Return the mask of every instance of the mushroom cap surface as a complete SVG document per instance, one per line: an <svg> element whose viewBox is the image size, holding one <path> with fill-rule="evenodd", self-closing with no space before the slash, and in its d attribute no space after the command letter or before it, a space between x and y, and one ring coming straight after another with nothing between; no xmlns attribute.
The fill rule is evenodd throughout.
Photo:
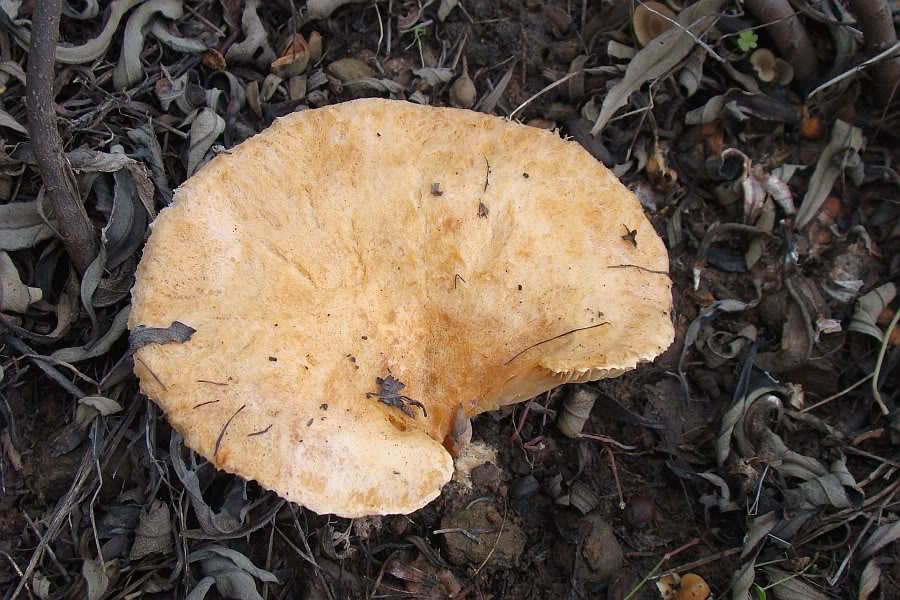
<svg viewBox="0 0 900 600"><path fill-rule="evenodd" d="M196 330L187 342L146 345L135 352L135 369L145 394L157 403L190 447L218 467L253 481L315 511L348 517L412 512L436 497L452 475L452 459L442 445L461 407L468 416L530 398L563 383L615 376L661 354L674 339L667 252L633 194L579 145L552 133L466 110L430 108L399 101L365 99L292 114L227 153L220 154L176 191L174 202L156 218L137 273L129 326L168 327L176 320ZM390 375L406 385L401 394L422 404L428 412L407 403L411 415L370 395L381 391L376 380Z"/></svg>

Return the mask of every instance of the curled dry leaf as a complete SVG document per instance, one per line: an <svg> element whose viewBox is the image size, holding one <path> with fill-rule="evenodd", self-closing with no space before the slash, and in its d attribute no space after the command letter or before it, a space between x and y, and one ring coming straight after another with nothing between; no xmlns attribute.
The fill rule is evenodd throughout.
<svg viewBox="0 0 900 600"><path fill-rule="evenodd" d="M830 141L820 155L814 172L809 182L807 190L796 216L796 228L801 229L808 225L819 211L831 191L835 181L844 168L839 156L849 149L857 153L862 149L864 142L862 130L839 119L834 124Z"/></svg>
<svg viewBox="0 0 900 600"><path fill-rule="evenodd" d="M850 323L847 328L850 331L854 331L874 338L880 342L883 342L883 333L877 325L878 318L896 295L896 286L890 282L878 287L859 298Z"/></svg>
<svg viewBox="0 0 900 600"><path fill-rule="evenodd" d="M43 215L47 209L41 204L44 200L44 195L40 193L38 199L28 202L14 202L0 206L0 251L14 251L33 247L39 243L48 239L55 235L52 222L47 222Z"/></svg>
<svg viewBox="0 0 900 600"><path fill-rule="evenodd" d="M859 587L858 600L868 600L879 586L882 572L881 568L875 560L869 560L866 565L860 577Z"/></svg>
<svg viewBox="0 0 900 600"><path fill-rule="evenodd" d="M344 84L356 80L376 77L376 73L364 60L353 57L346 57L333 62L326 67L326 72L337 79Z"/></svg>
<svg viewBox="0 0 900 600"><path fill-rule="evenodd" d="M571 438L577 438L581 433L599 394L595 389L578 384L567 397L558 413L556 423L561 433Z"/></svg>
<svg viewBox="0 0 900 600"><path fill-rule="evenodd" d="M657 37L635 55L629 64L622 80L607 94L596 122L591 131L592 136L600 133L618 109L625 105L632 93L638 89L646 82L661 77L677 66L695 47L696 39L704 35L715 23L724 0L702 0L683 10L677 17L677 26Z"/></svg>
<svg viewBox="0 0 900 600"><path fill-rule="evenodd" d="M288 45L282 56L276 59L271 65L272 72L283 79L287 79L301 74L305 71L310 60L310 50L308 45L302 34L296 33Z"/></svg>
<svg viewBox="0 0 900 600"><path fill-rule="evenodd" d="M209 108L201 108L191 124L190 133L190 141L187 158L187 176L192 175L198 168L215 142L224 131L226 126L225 120Z"/></svg>
<svg viewBox="0 0 900 600"><path fill-rule="evenodd" d="M0 251L0 311L8 311L20 313L25 313L30 305L41 300L43 296L41 288L30 287L22 283L19 273L10 256L5 251Z"/></svg>
<svg viewBox="0 0 900 600"><path fill-rule="evenodd" d="M266 31L258 14L259 0L247 0L242 14L241 24L245 39L230 46L225 55L226 61L233 64L250 63L260 68L268 69L275 58L275 54L269 44Z"/></svg>
<svg viewBox="0 0 900 600"><path fill-rule="evenodd" d="M791 573L772 567L764 567L763 570L766 574L770 582L770 586L776 599L777 600L828 600L828 597L820 590L805 582L800 574Z"/></svg>
<svg viewBox="0 0 900 600"><path fill-rule="evenodd" d="M154 553L167 553L171 551L174 545L172 534L172 526L169 505L159 500L154 500L149 508L141 512L139 524L135 533L135 540L129 555L129 560L137 560Z"/></svg>
<svg viewBox="0 0 900 600"><path fill-rule="evenodd" d="M113 72L113 85L118 90L125 90L137 83L143 76L143 67L141 63L140 56L144 46L144 40L150 22L158 14L172 20L180 18L183 12L181 0L153 0L138 7L128 20L124 34L120 58Z"/></svg>

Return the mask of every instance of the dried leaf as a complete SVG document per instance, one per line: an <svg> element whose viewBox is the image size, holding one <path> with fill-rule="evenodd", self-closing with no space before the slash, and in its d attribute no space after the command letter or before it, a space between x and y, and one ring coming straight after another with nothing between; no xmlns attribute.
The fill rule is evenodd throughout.
<svg viewBox="0 0 900 600"><path fill-rule="evenodd" d="M441 0L438 10L437 14L440 21L444 22L449 15L457 5L459 0Z"/></svg>
<svg viewBox="0 0 900 600"><path fill-rule="evenodd" d="M714 494L705 494L701 496L699 500L701 504L708 507L715 506L722 512L728 512L742 509L739 505L731 500L730 489L726 481L719 476L710 472L704 473L696 473L695 475L713 484L716 488L718 493Z"/></svg>
<svg viewBox="0 0 900 600"><path fill-rule="evenodd" d="M599 394L594 388L578 384L565 399L561 408L557 414L556 424L561 433L571 438L577 438L581 433Z"/></svg>
<svg viewBox="0 0 900 600"><path fill-rule="evenodd" d="M50 359L66 363L74 363L99 357L107 353L112 346L127 329L127 323L130 310L130 306L125 306L116 316L108 331L98 341L86 345L60 349L51 354Z"/></svg>
<svg viewBox="0 0 900 600"><path fill-rule="evenodd" d="M241 527L241 522L233 515L224 509L217 513L212 510L202 497L198 476L194 471L189 470L182 457L181 450L183 437L174 431L170 439L170 457L174 469L189 496L197 519L204 532L211 534L231 533Z"/></svg>
<svg viewBox="0 0 900 600"><path fill-rule="evenodd" d="M677 22L681 27L674 27L651 41L635 55L628 65L623 79L610 90L603 102L600 113L594 126L591 131L592 136L600 133L618 109L625 105L632 93L638 89L646 82L661 77L677 66L695 47L695 37L702 37L714 24L725 0L701 0L682 11L677 18Z"/></svg>
<svg viewBox="0 0 900 600"><path fill-rule="evenodd" d="M172 194L165 168L162 161L162 151L158 141L150 125L145 125L136 129L130 129L126 132L130 140L138 147L143 148L146 153L146 159L149 163L152 180L162 199L163 204L168 205L172 199Z"/></svg>
<svg viewBox="0 0 900 600"><path fill-rule="evenodd" d="M44 221L40 204L42 197L32 202L18 202L0 205L0 251L12 251L30 248L43 241L56 235L53 228Z"/></svg>
<svg viewBox="0 0 900 600"><path fill-rule="evenodd" d="M114 173L115 188L112 212L108 224L102 229L101 240L107 250L106 265L106 270L113 270L134 254L143 243L146 231L149 224L149 215L139 193L132 176L126 169Z"/></svg>
<svg viewBox="0 0 900 600"><path fill-rule="evenodd" d="M191 553L188 558L189 562L201 562L201 569L205 577L191 593L189 597L193 599L203 598L210 587L212 583L203 583L211 579L219 592L223 597L244 600L263 600L257 591L255 579L272 583L278 583L278 579L272 573L256 567L249 559L239 552L220 546L211 547Z"/></svg>
<svg viewBox="0 0 900 600"><path fill-rule="evenodd" d="M870 557L884 547L900 538L900 520L882 524L870 535L863 546L860 554L863 559Z"/></svg>
<svg viewBox="0 0 900 600"><path fill-rule="evenodd" d="M859 509L862 505L865 498L863 491L858 487L855 480L848 470L843 460L838 460L832 465L831 473L808 480L794 489L783 490L786 505L792 509L811 509L826 506L841 509L846 509L850 508Z"/></svg>
<svg viewBox="0 0 900 600"><path fill-rule="evenodd" d="M180 18L183 12L181 0L152 0L138 7L128 19L125 30L119 60L113 72L113 85L118 90L126 90L141 80L143 76L143 67L141 63L140 56L144 46L144 39L149 29L148 24L158 13L171 20Z"/></svg>
<svg viewBox="0 0 900 600"><path fill-rule="evenodd" d="M519 60L513 60L509 68L489 94L483 97L476 108L483 113L493 113L496 106L506 89L512 77L513 71Z"/></svg>
<svg viewBox="0 0 900 600"><path fill-rule="evenodd" d="M226 125L224 119L208 108L201 108L192 123L190 131L190 140L187 161L187 176L190 177L200 165L209 150L225 129Z"/></svg>
<svg viewBox="0 0 900 600"><path fill-rule="evenodd" d="M742 549L741 558L746 559L758 545L762 543L768 535L780 521L779 515L774 511L754 518L749 524L747 533L744 539L744 545Z"/></svg>
<svg viewBox="0 0 900 600"><path fill-rule="evenodd" d="M166 328L160 328L148 327L141 325L136 326L131 333L129 340L129 347L133 352L147 345L152 344L183 343L188 341L196 330L180 322L176 321Z"/></svg>
<svg viewBox="0 0 900 600"><path fill-rule="evenodd" d="M199 39L183 37L174 33L165 25L159 20L154 20L150 26L150 33L162 44L179 53L192 54L201 54L205 52L209 49L208 45Z"/></svg>
<svg viewBox="0 0 900 600"><path fill-rule="evenodd" d="M130 10L145 0L117 0L110 5L109 16L103 28L98 36L79 46L56 46L56 62L64 64L81 64L90 62L102 57L108 48L123 16ZM13 33L20 45L27 49L30 45L31 33L29 29L16 24L9 20L7 15L3 13L6 26Z"/></svg>
<svg viewBox="0 0 900 600"><path fill-rule="evenodd" d="M97 411L100 415L105 416L118 413L123 410L122 406L114 400L103 396L86 396L78 401L79 405L89 406Z"/></svg>
<svg viewBox="0 0 900 600"><path fill-rule="evenodd" d="M896 286L892 283L886 283L859 298L850 323L846 329L870 336L881 342L883 341L883 333L876 323L878 318L896 295Z"/></svg>
<svg viewBox="0 0 900 600"><path fill-rule="evenodd" d="M429 85L433 87L437 87L443 84L447 83L453 79L454 73L453 69L447 68L438 68L424 67L415 70L414 75L421 78Z"/></svg>
<svg viewBox="0 0 900 600"><path fill-rule="evenodd" d="M20 313L25 313L30 305L41 300L44 292L39 288L29 287L22 282L19 273L12 260L6 252L0 251L0 311L8 311Z"/></svg>
<svg viewBox="0 0 900 600"><path fill-rule="evenodd" d="M405 91L405 87L389 79L363 78L345 82L344 85L350 87L358 87L366 89L370 89L378 92L394 94L400 94Z"/></svg>
<svg viewBox="0 0 900 600"><path fill-rule="evenodd" d="M159 500L154 500L149 509L141 512L140 521L135 534L135 540L129 555L129 560L137 560L154 553L169 553L173 548L174 544L172 534L172 526L169 505Z"/></svg>
<svg viewBox="0 0 900 600"><path fill-rule="evenodd" d="M0 110L0 127L11 129L27 137L29 134L25 126L24 126L4 110Z"/></svg>
<svg viewBox="0 0 900 600"><path fill-rule="evenodd" d="M260 4L259 0L247 0L244 6L241 21L242 28L245 38L241 41L230 46L225 56L228 63L251 63L262 69L268 69L276 57L274 52L269 44L266 32L257 12Z"/></svg>
<svg viewBox="0 0 900 600"><path fill-rule="evenodd" d="M103 566L98 559L86 559L83 564L82 571L82 575L86 581L87 592L86 596L88 600L99 600L105 595L109 585L109 579Z"/></svg>
<svg viewBox="0 0 900 600"><path fill-rule="evenodd" d="M770 588L777 600L826 600L829 598L822 592L808 584L802 579L800 575L790 573L771 567L766 567L763 569L770 581Z"/></svg>
<svg viewBox="0 0 900 600"><path fill-rule="evenodd" d="M328 18L333 11L345 5L363 2L366 0L308 0L306 5L307 9L305 16L306 22Z"/></svg>
<svg viewBox="0 0 900 600"><path fill-rule="evenodd" d="M215 583L215 579L212 577L203 577L186 597L185 600L203 600L208 592Z"/></svg>
<svg viewBox="0 0 900 600"><path fill-rule="evenodd" d="M839 158L848 148L858 153L862 148L864 141L862 130L843 121L838 119L833 127L831 139L820 155L814 172L809 182L807 190L796 217L796 228L801 229L811 222L832 190L835 181L842 171L842 165Z"/></svg>
<svg viewBox="0 0 900 600"><path fill-rule="evenodd" d="M878 587L880 583L881 574L882 572L880 567L875 560L870 560L866 565L860 577L859 587L858 600L868 600Z"/></svg>
<svg viewBox="0 0 900 600"><path fill-rule="evenodd" d="M82 279L80 296L82 304L90 319L92 324L92 336L95 341L100 334L101 326L94 307L93 296L104 274L107 253L106 246L101 244L100 250L98 255L91 263L85 271Z"/></svg>
<svg viewBox="0 0 900 600"><path fill-rule="evenodd" d="M677 79L679 84L683 89L686 97L690 97L694 95L700 87L700 83L703 75L703 66L708 53L704 48L697 46L689 55L683 67L678 74Z"/></svg>

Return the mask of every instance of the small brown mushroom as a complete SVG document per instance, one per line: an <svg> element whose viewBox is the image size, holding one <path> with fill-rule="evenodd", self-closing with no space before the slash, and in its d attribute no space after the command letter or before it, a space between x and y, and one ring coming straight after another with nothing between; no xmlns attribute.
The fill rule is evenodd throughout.
<svg viewBox="0 0 900 600"><path fill-rule="evenodd" d="M635 9L632 20L635 35L640 45L645 46L651 41L673 27L676 16L672 10L660 2L651 0L639 4Z"/></svg>
<svg viewBox="0 0 900 600"><path fill-rule="evenodd" d="M760 48L753 53L750 57L750 61L756 72L757 78L764 82L774 82L782 85L786 85L792 81L794 76L794 71L792 66L786 61L777 57L770 49L764 48Z"/></svg>
<svg viewBox="0 0 900 600"><path fill-rule="evenodd" d="M157 217L135 278L130 327L168 328L176 321L194 330L187 342L146 344L135 351L135 369L144 392L160 406L188 445L218 468L243 476L315 511L348 517L413 512L435 498L453 474L453 459L442 443L465 444L467 417L534 397L559 385L616 376L662 353L674 339L667 251L634 195L578 144L551 132L466 110L433 108L405 102L367 99L289 114L260 134L213 159L176 192L174 202ZM638 247L622 239L622 223L637 232ZM478 203L491 207L485 219L477 215ZM441 196L431 194L433 182L440 182Z"/></svg>
<svg viewBox="0 0 900 600"><path fill-rule="evenodd" d="M698 575L692 573L688 573L681 577L680 588L675 596L675 600L707 600L710 594L710 590L709 586L703 578Z"/></svg>

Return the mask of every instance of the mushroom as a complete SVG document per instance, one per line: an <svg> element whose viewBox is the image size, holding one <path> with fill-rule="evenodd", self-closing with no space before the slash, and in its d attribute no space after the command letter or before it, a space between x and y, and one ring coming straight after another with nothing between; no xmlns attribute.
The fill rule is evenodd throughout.
<svg viewBox="0 0 900 600"><path fill-rule="evenodd" d="M575 142L561 139L557 134L471 111L427 107L400 101L365 99L293 114L213 160L177 190L173 203L156 218L136 276L129 327L168 328L175 324L192 334L182 342L146 344L135 350L135 370L144 393L156 402L190 447L217 467L250 480L314 511L348 517L413 512L435 498L452 476L453 460L442 442L460 428L460 419L528 399L562 384L614 377L663 352L674 339L667 251L632 193ZM623 240L623 223L633 236Z"/></svg>
<svg viewBox="0 0 900 600"><path fill-rule="evenodd" d="M633 15L633 25L636 38L641 46L645 46L651 41L674 26L676 15L672 10L662 3L651 0L637 5Z"/></svg>
<svg viewBox="0 0 900 600"><path fill-rule="evenodd" d="M790 63L776 56L770 49L764 48L760 48L753 53L750 57L750 61L756 72L757 78L764 82L774 82L783 85L787 85L793 80L794 74L794 70Z"/></svg>

